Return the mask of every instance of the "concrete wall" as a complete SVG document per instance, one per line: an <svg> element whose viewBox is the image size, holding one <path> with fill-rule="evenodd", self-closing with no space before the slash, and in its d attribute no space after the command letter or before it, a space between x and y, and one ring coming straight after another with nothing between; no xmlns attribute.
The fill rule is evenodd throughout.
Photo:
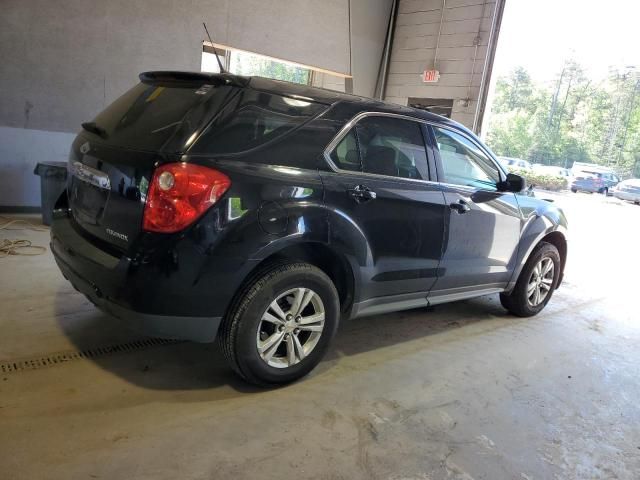
<svg viewBox="0 0 640 480"><path fill-rule="evenodd" d="M312 86L343 92L347 91L346 90L346 86L344 78L322 73L315 72L312 81Z"/></svg>
<svg viewBox="0 0 640 480"><path fill-rule="evenodd" d="M351 0L351 16L353 84L353 93L366 96L373 96L379 71L381 57L383 52L386 33L391 12L392 0Z"/></svg>
<svg viewBox="0 0 640 480"><path fill-rule="evenodd" d="M3 63L0 75L0 125L59 131L72 131L135 83L140 71L156 69L200 70L201 42L205 36L201 22L206 21L215 39L222 43L341 72L349 72L347 0L295 0L200 0L182 1L160 0L3 0L0 21L0 57Z"/></svg>
<svg viewBox="0 0 640 480"><path fill-rule="evenodd" d="M439 43L436 69L440 71L441 77L437 83L423 83L421 75L425 69L432 69L442 12L443 0L400 0L385 96L386 100L405 105L409 97L454 99L452 118L472 129L478 103L482 74L485 70L488 46L496 0L447 0ZM478 30L480 31L476 49Z"/></svg>
<svg viewBox="0 0 640 480"><path fill-rule="evenodd" d="M69 148L76 134L71 133L43 131L39 130L7 127L0 127L0 172L2 176L0 180L0 206L38 206L40 201L40 178L33 173L35 165L40 161L67 161Z"/></svg>
<svg viewBox="0 0 640 480"><path fill-rule="evenodd" d="M374 94L386 37L385 37L392 5L392 0L351 0L351 46L353 54L351 59L353 80L353 94L372 97ZM345 82L343 78L321 73L315 73L312 85L339 91L345 91Z"/></svg>
<svg viewBox="0 0 640 480"><path fill-rule="evenodd" d="M215 40L228 45L335 71L349 72L349 29L348 0L123 0L2 0L0 19L0 152L0 205L38 206L37 178L28 175L39 160L64 160L69 144L81 122L88 120L135 83L139 72L156 69L200 70L201 43L205 36L201 22L206 21ZM356 93L372 95L371 77L377 72L391 0L352 0L352 18L355 72L363 78L354 80Z"/></svg>

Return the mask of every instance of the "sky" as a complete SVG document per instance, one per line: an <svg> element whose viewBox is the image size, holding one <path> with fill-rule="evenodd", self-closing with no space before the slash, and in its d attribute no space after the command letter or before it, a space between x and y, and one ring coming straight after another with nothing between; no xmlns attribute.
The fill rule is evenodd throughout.
<svg viewBox="0 0 640 480"><path fill-rule="evenodd" d="M566 58L573 57L581 64L590 78L597 79L605 78L611 65L623 68L633 65L640 71L640 0L506 0L505 8L494 65L494 74L498 76L507 74L519 65L525 67L534 79L540 81L553 81L559 73Z"/></svg>

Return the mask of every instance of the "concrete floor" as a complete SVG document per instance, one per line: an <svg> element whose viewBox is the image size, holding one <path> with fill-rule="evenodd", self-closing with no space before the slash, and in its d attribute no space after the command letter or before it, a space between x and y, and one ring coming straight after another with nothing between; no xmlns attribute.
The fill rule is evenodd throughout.
<svg viewBox="0 0 640 480"><path fill-rule="evenodd" d="M214 346L183 343L74 361L46 368L0 374L0 477L10 479L117 479L315 478L320 479L637 479L640 471L640 317L638 307L640 207L590 194L555 196L565 208L573 228L566 282L543 313L532 319L518 319L504 313L495 296L455 304L358 320L342 326L328 358L307 379L286 388L262 391L248 387L232 375ZM124 343L137 338L92 307L59 274L49 253L43 256L0 258L0 362L37 358L47 354ZM47 233L0 231L0 237L25 237L46 246Z"/></svg>

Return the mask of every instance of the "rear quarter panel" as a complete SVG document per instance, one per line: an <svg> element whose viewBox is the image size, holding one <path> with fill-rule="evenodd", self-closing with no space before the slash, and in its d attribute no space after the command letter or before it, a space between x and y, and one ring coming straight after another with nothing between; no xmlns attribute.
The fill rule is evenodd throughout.
<svg viewBox="0 0 640 480"><path fill-rule="evenodd" d="M193 288L197 289L208 304L208 308L223 316L229 302L250 272L263 260L289 245L305 242L317 242L326 244L328 240L327 217L323 202L323 188L316 170L235 161L216 161L212 166L230 176L232 185L220 203L199 221L189 238L193 239L187 250L195 249L202 252L201 261L193 263L197 271L193 279Z"/></svg>

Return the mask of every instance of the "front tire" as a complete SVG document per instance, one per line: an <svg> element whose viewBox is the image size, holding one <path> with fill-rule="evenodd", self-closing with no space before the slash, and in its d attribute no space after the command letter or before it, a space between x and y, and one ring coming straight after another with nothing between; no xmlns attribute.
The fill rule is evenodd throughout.
<svg viewBox="0 0 640 480"><path fill-rule="evenodd" d="M510 294L500 294L501 303L510 313L522 317L528 317L536 315L546 306L558 284L561 268L561 259L557 248L552 244L542 241L531 254L519 276L514 289Z"/></svg>
<svg viewBox="0 0 640 480"><path fill-rule="evenodd" d="M270 386L290 383L308 374L323 358L337 329L339 318L339 299L334 285L328 276L315 266L304 263L279 263L266 268L247 283L238 296L224 320L218 338L224 354L231 367L248 382L262 386Z"/></svg>

